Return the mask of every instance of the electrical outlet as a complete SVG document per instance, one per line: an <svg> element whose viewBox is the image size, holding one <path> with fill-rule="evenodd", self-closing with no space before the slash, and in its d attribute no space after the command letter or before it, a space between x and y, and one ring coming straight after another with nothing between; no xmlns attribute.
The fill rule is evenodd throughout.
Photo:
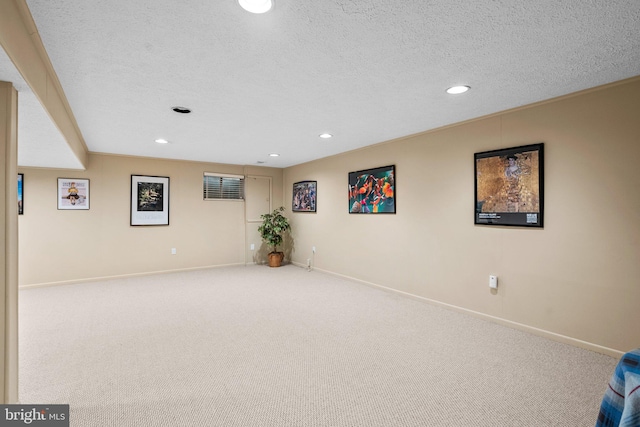
<svg viewBox="0 0 640 427"><path fill-rule="evenodd" d="M255 250L255 244L252 243L250 246L250 248L252 251Z"/></svg>
<svg viewBox="0 0 640 427"><path fill-rule="evenodd" d="M171 248L171 254L174 255L178 252L177 251L176 248Z"/></svg>
<svg viewBox="0 0 640 427"><path fill-rule="evenodd" d="M312 248L312 251L315 255L316 249L316 248L314 245Z"/></svg>
<svg viewBox="0 0 640 427"><path fill-rule="evenodd" d="M498 284L497 281L497 276L493 275L490 275L489 278L489 284L490 288L495 289L497 289Z"/></svg>
<svg viewBox="0 0 640 427"><path fill-rule="evenodd" d="M307 267L310 267L311 263L311 259L307 259Z"/></svg>

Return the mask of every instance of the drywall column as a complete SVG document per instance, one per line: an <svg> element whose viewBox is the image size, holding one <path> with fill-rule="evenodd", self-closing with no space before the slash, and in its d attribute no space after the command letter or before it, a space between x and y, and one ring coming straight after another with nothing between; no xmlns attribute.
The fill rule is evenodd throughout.
<svg viewBox="0 0 640 427"><path fill-rule="evenodd" d="M0 82L0 238L0 313L0 402L7 404L13 404L18 403L18 245L17 175L17 92L11 83Z"/></svg>

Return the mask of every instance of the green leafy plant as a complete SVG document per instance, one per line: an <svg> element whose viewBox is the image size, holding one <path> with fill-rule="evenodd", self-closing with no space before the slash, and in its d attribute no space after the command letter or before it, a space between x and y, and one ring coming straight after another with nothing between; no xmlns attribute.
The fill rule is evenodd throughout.
<svg viewBox="0 0 640 427"><path fill-rule="evenodd" d="M270 253L274 253L277 252L277 247L283 242L283 234L291 228L288 219L282 215L285 207L281 207L274 210L272 213L264 214L260 216L263 221L261 226L258 229L263 240L273 249Z"/></svg>

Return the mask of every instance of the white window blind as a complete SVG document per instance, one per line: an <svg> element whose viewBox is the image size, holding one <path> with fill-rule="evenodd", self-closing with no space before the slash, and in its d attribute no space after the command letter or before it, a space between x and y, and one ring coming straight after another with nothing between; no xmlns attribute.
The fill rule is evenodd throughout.
<svg viewBox="0 0 640 427"><path fill-rule="evenodd" d="M203 196L204 200L218 200L222 199L233 200L244 200L244 176L240 175L234 175L205 172L203 182Z"/></svg>

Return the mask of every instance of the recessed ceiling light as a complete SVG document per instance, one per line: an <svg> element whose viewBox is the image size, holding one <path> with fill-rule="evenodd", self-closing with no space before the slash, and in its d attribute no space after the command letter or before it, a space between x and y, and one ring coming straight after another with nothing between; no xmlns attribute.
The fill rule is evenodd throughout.
<svg viewBox="0 0 640 427"><path fill-rule="evenodd" d="M273 6L273 0L238 0L240 6L249 12L259 14L264 13L270 10Z"/></svg>
<svg viewBox="0 0 640 427"><path fill-rule="evenodd" d="M168 140L164 139L156 139L155 142L161 144L168 144L169 142Z"/></svg>
<svg viewBox="0 0 640 427"><path fill-rule="evenodd" d="M462 86L454 86L447 89L446 92L450 94L460 94L465 92L469 90L470 88L471 87L464 85L460 85Z"/></svg>
<svg viewBox="0 0 640 427"><path fill-rule="evenodd" d="M333 135L328 133L323 133L319 135L319 137L325 139L332 138Z"/></svg>
<svg viewBox="0 0 640 427"><path fill-rule="evenodd" d="M276 153L272 153L268 155L271 157L279 157L280 155Z"/></svg>
<svg viewBox="0 0 640 427"><path fill-rule="evenodd" d="M191 109L185 107L175 106L176 107L172 107L172 110L177 113L186 114L187 114L191 113Z"/></svg>

